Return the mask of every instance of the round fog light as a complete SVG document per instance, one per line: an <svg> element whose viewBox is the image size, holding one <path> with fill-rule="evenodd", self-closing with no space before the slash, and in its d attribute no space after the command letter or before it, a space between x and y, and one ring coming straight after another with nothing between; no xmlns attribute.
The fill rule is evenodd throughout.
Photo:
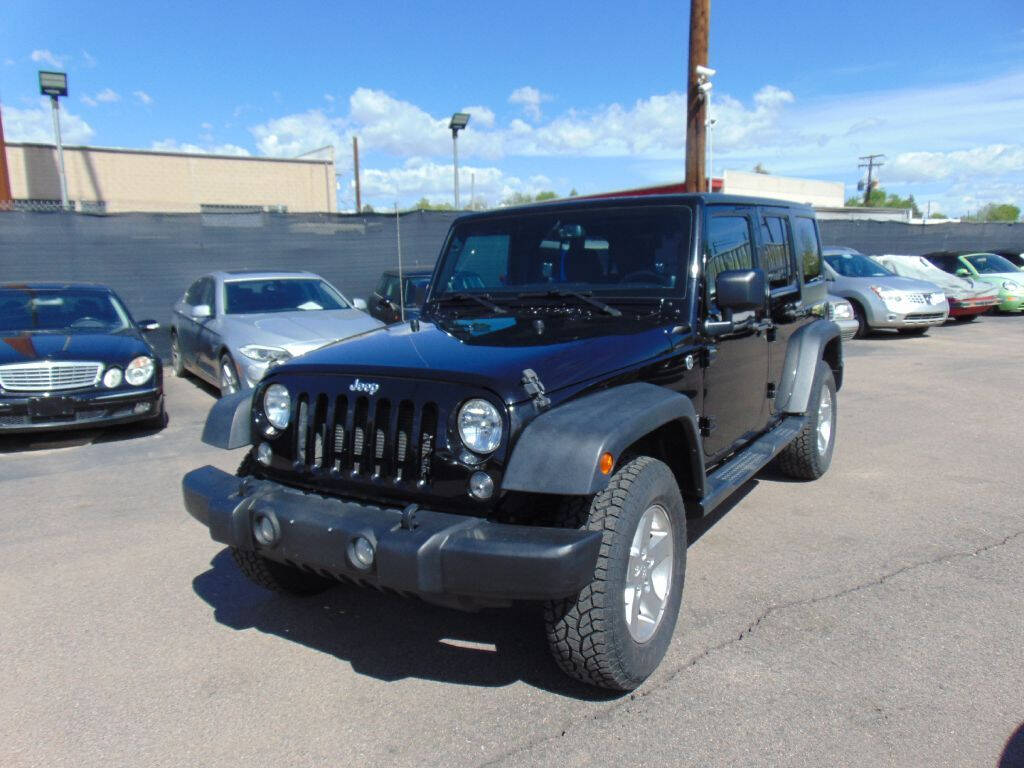
<svg viewBox="0 0 1024 768"><path fill-rule="evenodd" d="M269 466L272 459L272 451L271 446L267 443L261 443L257 449L257 458L259 462L265 466Z"/></svg>
<svg viewBox="0 0 1024 768"><path fill-rule="evenodd" d="M276 517L270 511L261 511L256 513L253 519L252 529L254 537L259 544L269 547L275 545L280 537L280 528Z"/></svg>
<svg viewBox="0 0 1024 768"><path fill-rule="evenodd" d="M360 536L353 541L351 551L351 555L355 565L360 568L367 569L373 564L375 554L373 546L369 540L364 537Z"/></svg>
<svg viewBox="0 0 1024 768"><path fill-rule="evenodd" d="M472 474L469 481L469 492L472 497L481 500L489 499L492 495L494 490L494 484L492 479L486 472L478 471Z"/></svg>
<svg viewBox="0 0 1024 768"><path fill-rule="evenodd" d="M103 383L105 387L112 389L120 385L123 378L123 374L119 368L109 368L103 376Z"/></svg>

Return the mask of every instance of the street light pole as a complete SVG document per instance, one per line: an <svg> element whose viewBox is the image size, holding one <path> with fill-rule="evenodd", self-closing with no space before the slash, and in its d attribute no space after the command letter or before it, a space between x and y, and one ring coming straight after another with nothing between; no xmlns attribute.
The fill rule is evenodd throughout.
<svg viewBox="0 0 1024 768"><path fill-rule="evenodd" d="M39 81L41 93L50 97L51 101L52 113L56 146L57 150L60 180L62 210L69 210L66 174L59 120L59 104L58 100L60 96L66 96L68 92L66 73L39 71Z"/></svg>
<svg viewBox="0 0 1024 768"><path fill-rule="evenodd" d="M454 203L455 210L460 210L459 175L457 140L458 132L466 127L470 118L470 114L461 112L454 113L450 121L449 127L452 132L453 142L454 193Z"/></svg>

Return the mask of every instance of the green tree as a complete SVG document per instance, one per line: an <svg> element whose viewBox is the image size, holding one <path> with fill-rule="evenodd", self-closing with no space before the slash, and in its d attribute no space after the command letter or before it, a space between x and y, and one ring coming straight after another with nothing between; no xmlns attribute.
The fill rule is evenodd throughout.
<svg viewBox="0 0 1024 768"><path fill-rule="evenodd" d="M454 209L454 206L450 203L446 202L442 203L432 203L428 198L423 197L415 204L414 208L418 210L429 210L450 211Z"/></svg>
<svg viewBox="0 0 1024 768"><path fill-rule="evenodd" d="M989 203L984 206L974 215L967 217L970 221L987 222L1017 222L1020 218L1021 211L1018 206L1008 203Z"/></svg>
<svg viewBox="0 0 1024 768"><path fill-rule="evenodd" d="M943 220L948 219L948 216L940 212L932 212L929 217L930 219L939 220Z"/></svg>
<svg viewBox="0 0 1024 768"><path fill-rule="evenodd" d="M539 202L547 200L557 199L558 195L553 191L543 191L536 194L534 198L535 202Z"/></svg>
<svg viewBox="0 0 1024 768"><path fill-rule="evenodd" d="M753 171L755 173L769 175L770 171L766 169L762 163L759 162L754 166Z"/></svg>
<svg viewBox="0 0 1024 768"><path fill-rule="evenodd" d="M867 207L878 207L910 209L914 217L921 218L921 213L912 194L906 198L902 198L894 193L886 193L882 187L876 187L871 190ZM863 197L850 197L846 202L846 207L865 207Z"/></svg>
<svg viewBox="0 0 1024 768"><path fill-rule="evenodd" d="M574 197L578 196L578 191L574 188L572 188L569 193L569 197Z"/></svg>

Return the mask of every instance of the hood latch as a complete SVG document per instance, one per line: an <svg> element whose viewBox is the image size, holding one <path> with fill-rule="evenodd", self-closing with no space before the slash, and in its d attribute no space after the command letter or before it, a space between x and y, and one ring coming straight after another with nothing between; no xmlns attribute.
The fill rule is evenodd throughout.
<svg viewBox="0 0 1024 768"><path fill-rule="evenodd" d="M551 402L549 398L545 395L546 390L543 384L534 370L530 369L525 369L522 373L521 383L525 392L532 400L536 411L539 412L550 406Z"/></svg>

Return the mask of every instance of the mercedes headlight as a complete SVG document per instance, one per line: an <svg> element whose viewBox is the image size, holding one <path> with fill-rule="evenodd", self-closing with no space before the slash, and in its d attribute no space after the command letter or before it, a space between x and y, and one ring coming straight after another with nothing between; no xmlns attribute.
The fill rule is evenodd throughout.
<svg viewBox="0 0 1024 768"><path fill-rule="evenodd" d="M493 452L500 444L502 436L502 419L498 409L489 402L483 399L476 398L468 401L460 408L457 421L459 436L464 445L471 450L478 453L484 454Z"/></svg>
<svg viewBox="0 0 1024 768"><path fill-rule="evenodd" d="M291 354L286 350L282 348L262 345L248 345L240 347L239 351L246 357L257 362L268 363L278 363L283 362L291 358Z"/></svg>
<svg viewBox="0 0 1024 768"><path fill-rule="evenodd" d="M263 400L263 409L268 422L278 430L284 430L289 424L291 413L291 406L290 395L286 387L280 384L272 384L265 392Z"/></svg>
<svg viewBox="0 0 1024 768"><path fill-rule="evenodd" d="M1007 291L1016 291L1021 289L1021 286L1017 283L1011 280L1007 280L1002 282L1002 288Z"/></svg>
<svg viewBox="0 0 1024 768"><path fill-rule="evenodd" d="M153 375L155 368L153 359L147 356L140 356L131 360L126 367L124 373L124 378L130 385L139 386L147 382Z"/></svg>

